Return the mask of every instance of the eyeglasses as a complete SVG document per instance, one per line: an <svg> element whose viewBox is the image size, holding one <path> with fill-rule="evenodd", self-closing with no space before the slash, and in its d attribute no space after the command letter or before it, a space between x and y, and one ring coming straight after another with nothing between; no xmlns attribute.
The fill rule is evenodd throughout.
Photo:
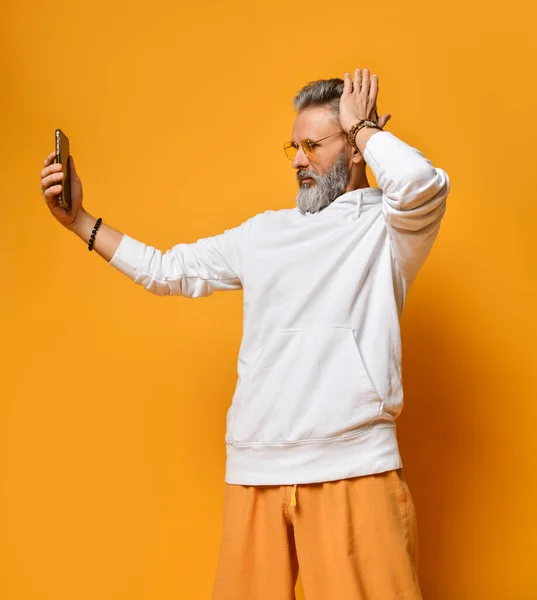
<svg viewBox="0 0 537 600"><path fill-rule="evenodd" d="M307 139L300 141L300 145L302 148L306 156L311 159L314 155L314 150L320 142L327 139L339 134L346 133L343 131L339 131L316 141L312 141ZM298 152L298 148L299 144L295 142L286 142L284 145L284 150L286 155L289 160L293 160Z"/></svg>

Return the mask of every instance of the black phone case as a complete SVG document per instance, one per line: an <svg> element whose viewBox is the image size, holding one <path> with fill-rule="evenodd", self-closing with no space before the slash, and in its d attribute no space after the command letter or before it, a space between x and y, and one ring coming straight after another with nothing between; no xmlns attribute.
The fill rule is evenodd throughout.
<svg viewBox="0 0 537 600"><path fill-rule="evenodd" d="M63 188L58 196L58 204L69 211L72 205L71 200L70 164L70 151L69 140L65 134L60 129L56 129L55 136L56 162L62 164L62 170L64 174L64 178L61 183Z"/></svg>

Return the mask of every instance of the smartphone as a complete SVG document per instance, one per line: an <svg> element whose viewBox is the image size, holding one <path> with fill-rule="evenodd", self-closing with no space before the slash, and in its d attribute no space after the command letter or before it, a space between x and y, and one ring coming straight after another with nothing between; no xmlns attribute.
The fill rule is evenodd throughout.
<svg viewBox="0 0 537 600"><path fill-rule="evenodd" d="M65 134L59 129L55 130L55 138L56 162L61 164L64 175L64 179L61 181L62 189L57 198L58 204L69 211L72 205L71 200L70 164L70 151L69 140Z"/></svg>

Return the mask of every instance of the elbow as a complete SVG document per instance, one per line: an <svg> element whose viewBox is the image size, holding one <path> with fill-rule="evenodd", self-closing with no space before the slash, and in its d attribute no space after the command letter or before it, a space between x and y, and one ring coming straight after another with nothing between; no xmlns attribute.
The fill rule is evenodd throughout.
<svg viewBox="0 0 537 600"><path fill-rule="evenodd" d="M148 246L143 263L135 279L135 283L142 285L148 292L160 296L184 295L184 277L177 260L172 250L167 250L164 254L161 250Z"/></svg>
<svg viewBox="0 0 537 600"><path fill-rule="evenodd" d="M430 210L434 209L441 203L445 203L450 190L450 180L448 175L442 168L425 168L414 174L401 184L395 193L388 195L392 205L396 210L403 211L409 211L430 204Z"/></svg>
<svg viewBox="0 0 537 600"><path fill-rule="evenodd" d="M141 285L147 291L155 295L162 296L183 295L180 281L176 280L170 281L165 278L159 278L154 276L150 273L144 272L143 271L138 273L135 279L135 283Z"/></svg>
<svg viewBox="0 0 537 600"><path fill-rule="evenodd" d="M151 274L146 272L140 272L136 278L135 282L143 286L150 293L160 296L182 296L186 298L197 298L210 296L214 290L209 281L195 277L192 278L186 277L183 274L171 276L164 275L160 278L155 277Z"/></svg>

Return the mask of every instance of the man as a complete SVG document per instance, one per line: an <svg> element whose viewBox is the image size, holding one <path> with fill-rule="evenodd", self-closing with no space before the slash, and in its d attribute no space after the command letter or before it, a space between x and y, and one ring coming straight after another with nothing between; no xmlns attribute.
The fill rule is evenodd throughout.
<svg viewBox="0 0 537 600"><path fill-rule="evenodd" d="M263 212L219 235L176 246L164 253L96 221L82 206L82 187L71 162L73 208L68 212L56 204L62 173L52 154L46 159L40 186L51 213L112 265L154 294L197 298L221 290L244 289L244 332L239 354L237 387L227 417L225 494L222 542L212 600L292 600L299 567L306 600L419 600L417 519L398 449L395 421L403 406L399 320L409 288L433 246L445 211L450 178L415 149L382 129L391 116L376 117L378 77L357 69L353 78L323 80L307 84L294 99L297 115L286 151L298 178L297 208ZM369 164L381 188L368 186L365 165Z"/></svg>

